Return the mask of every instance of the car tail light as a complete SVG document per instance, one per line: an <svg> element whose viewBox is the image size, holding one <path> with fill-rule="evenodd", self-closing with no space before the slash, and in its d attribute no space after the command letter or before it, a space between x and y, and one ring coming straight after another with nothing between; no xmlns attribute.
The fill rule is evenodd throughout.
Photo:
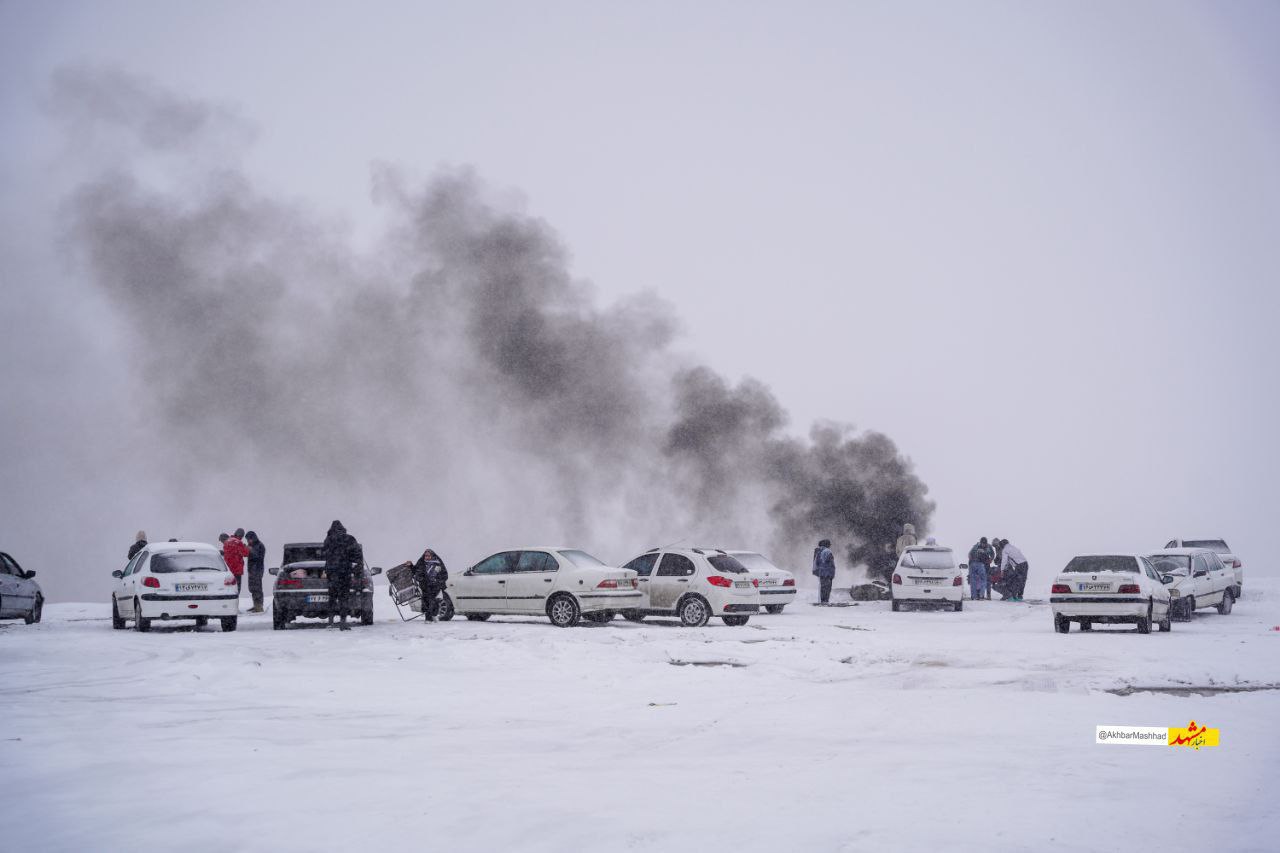
<svg viewBox="0 0 1280 853"><path fill-rule="evenodd" d="M895 584L901 585L903 582L900 574L894 573L892 577L892 583Z"/></svg>
<svg viewBox="0 0 1280 853"><path fill-rule="evenodd" d="M709 583L715 586L727 588L732 586L732 581L727 578L715 575L710 575L707 579Z"/></svg>
<svg viewBox="0 0 1280 853"><path fill-rule="evenodd" d="M277 588L300 588L302 585L302 579L286 578L279 578L276 584Z"/></svg>
<svg viewBox="0 0 1280 853"><path fill-rule="evenodd" d="M956 576L953 580L953 586L962 586L962 576Z"/></svg>
<svg viewBox="0 0 1280 853"><path fill-rule="evenodd" d="M1232 564L1232 568L1241 568L1243 563L1238 559L1233 559Z"/></svg>
<svg viewBox="0 0 1280 853"><path fill-rule="evenodd" d="M1069 594L1071 591L1069 585L1065 584L1056 583L1052 585L1051 592L1053 594Z"/></svg>
<svg viewBox="0 0 1280 853"><path fill-rule="evenodd" d="M224 580L224 586L237 586L237 578L233 575L228 575Z"/></svg>
<svg viewBox="0 0 1280 853"><path fill-rule="evenodd" d="M782 584L782 586L787 587L795 587L795 582L794 578L791 579L785 579Z"/></svg>
<svg viewBox="0 0 1280 853"><path fill-rule="evenodd" d="M143 579L143 586L150 588L160 588L161 585L158 579L152 576L149 576Z"/></svg>
<svg viewBox="0 0 1280 853"><path fill-rule="evenodd" d="M597 585L596 589L619 589L619 581L616 579L606 579L601 581Z"/></svg>
<svg viewBox="0 0 1280 853"><path fill-rule="evenodd" d="M1118 594L1140 594L1140 589L1137 584L1121 584L1118 590Z"/></svg>

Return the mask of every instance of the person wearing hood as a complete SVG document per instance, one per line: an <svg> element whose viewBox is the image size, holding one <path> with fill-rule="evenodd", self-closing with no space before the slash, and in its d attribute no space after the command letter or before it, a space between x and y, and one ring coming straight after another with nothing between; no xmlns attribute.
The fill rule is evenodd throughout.
<svg viewBox="0 0 1280 853"><path fill-rule="evenodd" d="M426 548L416 562L411 563L407 561L404 565L411 566L414 579L422 593L422 611L425 621L436 622L441 602L441 597L448 579L448 572L443 560L432 549Z"/></svg>
<svg viewBox="0 0 1280 853"><path fill-rule="evenodd" d="M339 630L348 630L349 600L357 561L362 561L362 552L357 541L345 528L339 520L334 520L331 525L324 541L322 552L325 563L325 572L328 582L329 609L328 624L333 625L335 615L340 614Z"/></svg>
<svg viewBox="0 0 1280 853"><path fill-rule="evenodd" d="M824 604L828 603L836 568L830 540L822 539L814 551L812 573L819 578L820 586L820 601Z"/></svg>
<svg viewBox="0 0 1280 853"><path fill-rule="evenodd" d="M145 531L139 530L136 535L135 542L129 547L127 559L132 560L137 554L141 550L146 547L148 543Z"/></svg>
<svg viewBox="0 0 1280 853"><path fill-rule="evenodd" d="M249 588L253 602L250 612L255 613L263 613L263 576L265 569L266 546L258 537L255 531L248 531L245 537L245 541L248 547L248 560L247 564L249 580Z"/></svg>
<svg viewBox="0 0 1280 853"><path fill-rule="evenodd" d="M895 545L896 556L900 559L906 548L917 545L918 541L914 525L906 522L903 526L903 533L897 539Z"/></svg>
<svg viewBox="0 0 1280 853"><path fill-rule="evenodd" d="M986 537L982 537L970 550L968 555L969 579L972 599L977 600L989 597L989 590L987 586L987 572L994 558L994 552Z"/></svg>
<svg viewBox="0 0 1280 853"><path fill-rule="evenodd" d="M1006 600L1017 602L1022 602L1029 570L1029 563L1019 548L1005 539L1001 541L1001 569L1005 577L1005 584Z"/></svg>

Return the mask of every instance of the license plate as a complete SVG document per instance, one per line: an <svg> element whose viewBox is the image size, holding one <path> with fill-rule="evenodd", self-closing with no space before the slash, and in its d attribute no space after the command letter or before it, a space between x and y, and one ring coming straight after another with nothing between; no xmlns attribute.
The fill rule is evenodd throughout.
<svg viewBox="0 0 1280 853"><path fill-rule="evenodd" d="M779 582L775 579L765 579L760 583L764 586L774 586Z"/></svg>
<svg viewBox="0 0 1280 853"><path fill-rule="evenodd" d="M748 581L735 581L735 588L749 588L753 585Z"/></svg>
<svg viewBox="0 0 1280 853"><path fill-rule="evenodd" d="M1078 586L1079 591L1083 592L1104 591L1109 591L1112 586L1108 583L1080 583Z"/></svg>
<svg viewBox="0 0 1280 853"><path fill-rule="evenodd" d="M938 584L942 582L940 578L921 577L915 579L918 583L923 584Z"/></svg>
<svg viewBox="0 0 1280 853"><path fill-rule="evenodd" d="M322 595L307 595L307 603L326 603L329 601L329 597L326 593Z"/></svg>
<svg viewBox="0 0 1280 853"><path fill-rule="evenodd" d="M202 583L179 583L175 585L177 592L182 593L206 592L208 588L208 584Z"/></svg>

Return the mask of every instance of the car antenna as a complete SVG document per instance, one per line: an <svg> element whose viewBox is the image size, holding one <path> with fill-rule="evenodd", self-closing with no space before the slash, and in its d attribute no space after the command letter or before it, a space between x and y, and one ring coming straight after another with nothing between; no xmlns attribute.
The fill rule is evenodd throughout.
<svg viewBox="0 0 1280 853"><path fill-rule="evenodd" d="M660 546L658 550L665 550L670 548L682 542L687 541L689 537L685 536L666 545Z"/></svg>

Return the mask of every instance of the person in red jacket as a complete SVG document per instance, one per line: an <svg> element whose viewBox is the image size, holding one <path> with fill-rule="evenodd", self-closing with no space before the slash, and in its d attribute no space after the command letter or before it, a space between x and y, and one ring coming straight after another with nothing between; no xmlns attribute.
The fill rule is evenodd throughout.
<svg viewBox="0 0 1280 853"><path fill-rule="evenodd" d="M228 538L223 544L223 554L224 560L236 579L238 598L242 586L245 558L249 556L250 550L243 540L244 534L243 528L237 528L234 535Z"/></svg>

